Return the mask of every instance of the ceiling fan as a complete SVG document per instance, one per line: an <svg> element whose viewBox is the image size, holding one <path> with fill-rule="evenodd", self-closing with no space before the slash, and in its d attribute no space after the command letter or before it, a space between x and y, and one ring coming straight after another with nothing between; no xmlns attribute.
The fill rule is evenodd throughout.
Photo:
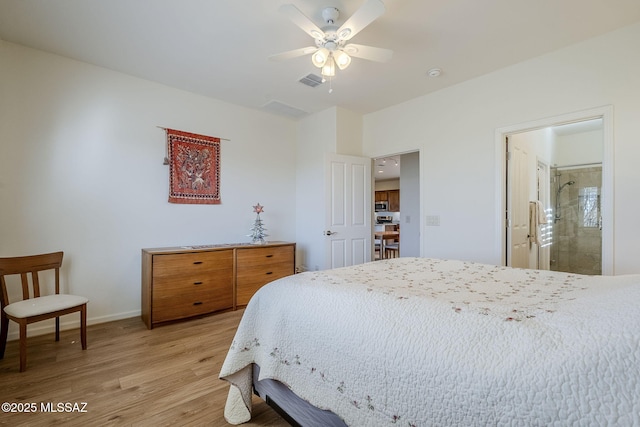
<svg viewBox="0 0 640 427"><path fill-rule="evenodd" d="M393 55L393 51L386 49L356 44L349 42L352 38L385 12L385 7L381 0L367 0L340 28L335 24L339 16L339 10L334 7L327 7L322 10L322 14L325 24L321 29L293 4L285 4L278 10L286 15L299 27L315 40L315 46L311 46L297 49L270 56L269 59L277 61L290 59L305 55L312 54L312 63L321 70L322 77L334 77L336 68L343 70L349 66L352 57L381 62L389 61Z"/></svg>

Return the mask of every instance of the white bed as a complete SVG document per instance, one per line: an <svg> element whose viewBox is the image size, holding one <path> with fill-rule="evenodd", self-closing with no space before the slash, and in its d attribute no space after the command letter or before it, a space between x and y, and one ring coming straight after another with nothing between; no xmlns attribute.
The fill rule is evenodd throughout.
<svg viewBox="0 0 640 427"><path fill-rule="evenodd" d="M419 258L398 258L338 269L293 275L268 284L254 296L247 307L219 376L231 384L225 412L225 419L235 425L251 419L252 366L260 366L259 377L277 380L311 405L331 411L350 426L378 426L392 424L408 426L487 425L624 425L640 425L640 275L605 277L516 269L468 262Z"/></svg>

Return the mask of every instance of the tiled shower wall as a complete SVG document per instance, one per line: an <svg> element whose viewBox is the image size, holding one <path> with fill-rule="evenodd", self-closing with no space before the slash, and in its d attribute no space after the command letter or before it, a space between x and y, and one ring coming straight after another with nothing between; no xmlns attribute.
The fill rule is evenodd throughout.
<svg viewBox="0 0 640 427"><path fill-rule="evenodd" d="M557 189L563 184L570 181L575 181L575 185L566 185L559 195L559 210L560 218L553 222L553 243L551 247L551 270L583 274L600 275L602 271L601 255L602 251L602 243L600 198L602 182L602 166L569 169L551 168L551 183L552 203L555 217L556 195Z"/></svg>

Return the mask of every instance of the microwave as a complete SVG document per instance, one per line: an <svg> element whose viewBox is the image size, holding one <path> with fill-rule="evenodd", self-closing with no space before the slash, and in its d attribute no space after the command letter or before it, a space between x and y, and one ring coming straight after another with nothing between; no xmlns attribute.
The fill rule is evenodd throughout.
<svg viewBox="0 0 640 427"><path fill-rule="evenodd" d="M378 212L384 212L388 211L388 202L386 201L377 201L379 202L375 202L375 211Z"/></svg>

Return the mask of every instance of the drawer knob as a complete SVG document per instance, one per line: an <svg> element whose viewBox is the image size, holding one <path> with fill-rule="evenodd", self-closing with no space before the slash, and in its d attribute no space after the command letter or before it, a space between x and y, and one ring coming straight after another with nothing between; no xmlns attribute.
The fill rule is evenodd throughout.
<svg viewBox="0 0 640 427"><path fill-rule="evenodd" d="M193 264L201 264L204 262L200 261L197 261L193 262Z"/></svg>
<svg viewBox="0 0 640 427"><path fill-rule="evenodd" d="M193 305L196 306L204 304L201 302L194 302Z"/></svg>
<svg viewBox="0 0 640 427"><path fill-rule="evenodd" d="M266 255L267 258L273 257L273 254L268 254L270 255Z"/></svg>
<svg viewBox="0 0 640 427"><path fill-rule="evenodd" d="M272 274L274 273L270 271L265 273L268 275Z"/></svg>
<svg viewBox="0 0 640 427"><path fill-rule="evenodd" d="M197 282L192 283L195 285L200 285L204 282L199 281Z"/></svg>

